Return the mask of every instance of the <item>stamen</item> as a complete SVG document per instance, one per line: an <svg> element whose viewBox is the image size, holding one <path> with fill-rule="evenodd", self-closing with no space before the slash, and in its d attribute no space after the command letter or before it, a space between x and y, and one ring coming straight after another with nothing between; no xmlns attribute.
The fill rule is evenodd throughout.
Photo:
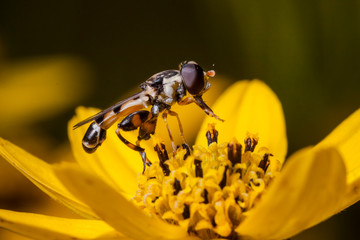
<svg viewBox="0 0 360 240"><path fill-rule="evenodd" d="M203 161L196 159L194 160L195 168L195 176L198 177L202 178L203 176L203 170L201 166L201 162Z"/></svg>
<svg viewBox="0 0 360 240"><path fill-rule="evenodd" d="M169 160L169 157L165 147L165 144L163 143L157 143L154 148L154 149L157 153L160 161L160 166L163 170L164 175L167 176L170 174L169 166L166 164L165 163L166 160Z"/></svg>
<svg viewBox="0 0 360 240"><path fill-rule="evenodd" d="M279 172L281 165L265 147L255 151L259 138L255 135L248 134L245 139L244 152L241 145L234 139L227 143L217 144L218 134L213 125L209 125L206 137L210 146L204 147L195 145L192 152L186 145L178 146L175 156L169 158L165 148L165 144L161 142L157 143L154 148L160 160L148 167L144 173L138 175L139 187L133 198L134 203L152 217L157 217L171 224L187 227L188 235L203 239L237 239L236 229L246 217L246 212L250 210L257 205L270 182Z"/></svg>
<svg viewBox="0 0 360 240"><path fill-rule="evenodd" d="M216 142L217 144L218 138L218 132L215 128L215 123L211 124L208 124L208 129L206 133L206 137L208 142L208 147L211 143Z"/></svg>
<svg viewBox="0 0 360 240"><path fill-rule="evenodd" d="M265 174L265 172L266 172L269 165L270 165L269 156L273 156L272 154L266 153L265 153L262 160L260 162L258 166L259 167L263 169Z"/></svg>
<svg viewBox="0 0 360 240"><path fill-rule="evenodd" d="M173 194L176 195L182 190L180 183L180 182L176 177L173 185L173 186L175 190L174 190Z"/></svg>
<svg viewBox="0 0 360 240"><path fill-rule="evenodd" d="M241 151L242 147L240 143L239 145L236 140L237 139L233 139L227 146L228 150L228 159L231 161L232 165L233 166L238 163L241 163Z"/></svg>
<svg viewBox="0 0 360 240"><path fill-rule="evenodd" d="M191 150L187 144L182 144L182 149L185 149L186 151L185 156L184 154L183 160L186 160L187 157L190 156L191 152Z"/></svg>
<svg viewBox="0 0 360 240"><path fill-rule="evenodd" d="M208 191L205 189L204 188L203 194L204 202L202 202L206 204L209 203L208 196Z"/></svg>
<svg viewBox="0 0 360 240"><path fill-rule="evenodd" d="M188 219L190 216L190 208L188 204L184 204L184 210L182 214L182 215L184 219Z"/></svg>
<svg viewBox="0 0 360 240"><path fill-rule="evenodd" d="M221 182L220 181L219 185L221 188L222 189L226 186L227 176L227 171L229 167L227 166L226 165L224 172L223 171L223 176Z"/></svg>
<svg viewBox="0 0 360 240"><path fill-rule="evenodd" d="M253 137L252 138L248 137L249 138L246 138L244 142L245 144L245 152L249 151L254 152L254 150L256 146L258 143L258 139L257 139Z"/></svg>

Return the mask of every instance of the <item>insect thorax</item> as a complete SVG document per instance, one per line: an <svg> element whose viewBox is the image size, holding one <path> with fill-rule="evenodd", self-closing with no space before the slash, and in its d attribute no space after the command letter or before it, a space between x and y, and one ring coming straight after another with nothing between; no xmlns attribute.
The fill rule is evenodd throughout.
<svg viewBox="0 0 360 240"><path fill-rule="evenodd" d="M182 82L182 78L178 70L168 70L156 74L151 77L145 82L139 86L146 92L151 92L155 93L153 97L154 104L155 102L165 104L169 106L173 105L174 103L178 101L179 97L181 98L186 93Z"/></svg>

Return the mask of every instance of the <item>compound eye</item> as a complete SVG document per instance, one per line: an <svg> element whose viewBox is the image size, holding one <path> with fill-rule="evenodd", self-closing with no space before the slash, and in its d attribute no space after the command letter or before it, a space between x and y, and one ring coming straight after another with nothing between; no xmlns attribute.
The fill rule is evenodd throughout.
<svg viewBox="0 0 360 240"><path fill-rule="evenodd" d="M199 65L191 63L189 63L181 66L181 68L180 73L183 79L183 82L186 88L189 92L189 93L193 95L197 95L204 89L205 85L204 74L203 70Z"/></svg>

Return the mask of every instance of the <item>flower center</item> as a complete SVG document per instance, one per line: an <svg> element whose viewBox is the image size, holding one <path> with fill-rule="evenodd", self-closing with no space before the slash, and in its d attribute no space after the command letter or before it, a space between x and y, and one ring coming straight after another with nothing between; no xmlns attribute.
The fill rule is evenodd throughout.
<svg viewBox="0 0 360 240"><path fill-rule="evenodd" d="M248 134L244 142L244 147L234 139L227 143L217 144L218 133L215 129L213 124L210 124L206 136L208 143L208 147L194 146L192 152L184 145L178 149L174 157L169 158L163 143L159 143L155 147L159 157L159 161L154 163L138 176L139 188L133 198L134 203L151 216L158 217L172 224L179 225L187 228L190 235L194 235L204 239L209 239L222 237L229 238L235 235L234 230L243 220L246 216L246 212L255 206L271 181L280 170L281 165L266 148L255 149L260 139L256 136Z"/></svg>

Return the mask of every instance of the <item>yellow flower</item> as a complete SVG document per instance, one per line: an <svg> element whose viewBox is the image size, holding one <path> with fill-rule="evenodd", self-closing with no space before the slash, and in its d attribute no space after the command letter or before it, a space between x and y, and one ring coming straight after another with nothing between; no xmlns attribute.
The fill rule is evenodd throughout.
<svg viewBox="0 0 360 240"><path fill-rule="evenodd" d="M70 219L4 210L0 210L0 227L37 239L196 239L201 238L286 239L334 215L360 199L360 145L360 110L356 111L319 144L301 150L292 155L280 172L280 168L285 159L287 148L285 124L281 105L275 94L260 80L238 82L229 88L218 100L213 108L215 113L226 120L223 124L207 117L200 130L192 153L180 148L175 156L166 161L167 155L161 143L156 143L157 151L147 142L146 152L153 163L142 175L142 164L138 153L130 150L118 140L115 134L108 134L108 138L94 154L86 154L81 147L82 135L86 129L71 130L72 125L97 111L93 109L78 108L76 116L69 123L69 136L77 163L68 162L57 165L49 165L2 138L0 144L0 154L48 195L81 215L85 219ZM238 141L246 140L241 147Z"/></svg>

